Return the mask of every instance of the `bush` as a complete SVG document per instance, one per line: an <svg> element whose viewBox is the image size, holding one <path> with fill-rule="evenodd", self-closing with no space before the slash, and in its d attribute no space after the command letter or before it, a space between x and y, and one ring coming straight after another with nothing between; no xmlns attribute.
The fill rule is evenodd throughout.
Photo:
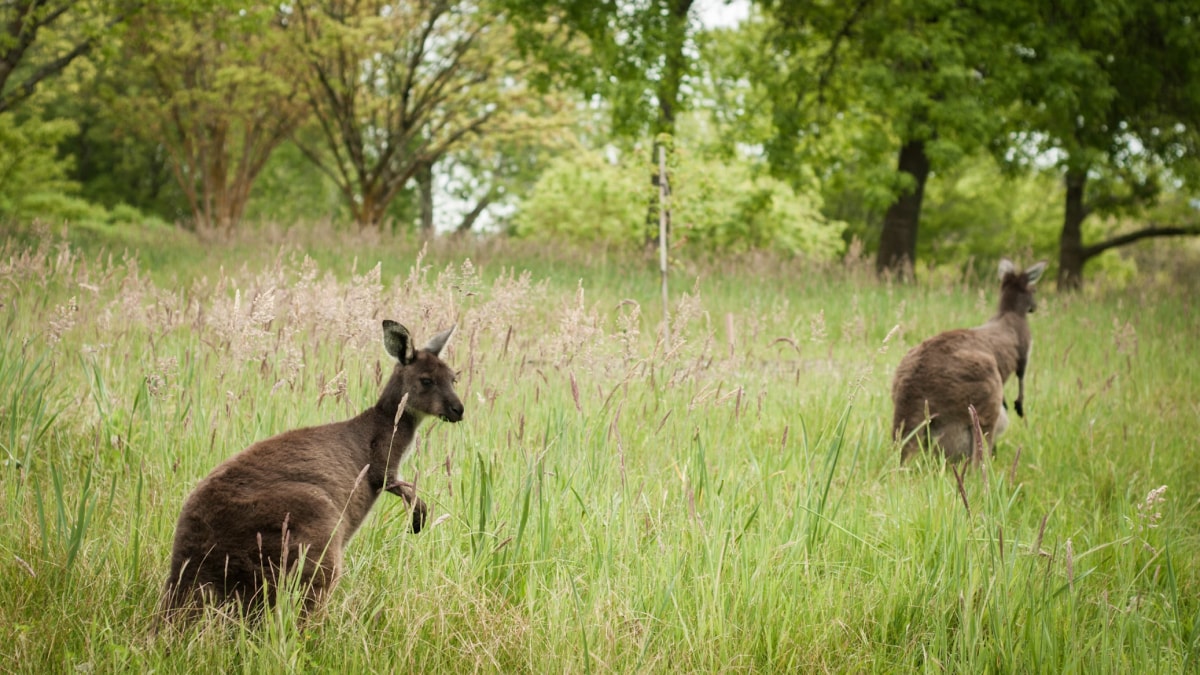
<svg viewBox="0 0 1200 675"><path fill-rule="evenodd" d="M32 119L19 122L13 114L0 114L0 218L15 219L54 216L59 215L46 210L61 207L69 211L80 207L76 200L58 200L54 198L77 190L78 186L66 178L71 166L70 160L57 157L57 144L76 131L75 123L66 120L44 121Z"/></svg>
<svg viewBox="0 0 1200 675"><path fill-rule="evenodd" d="M47 121L35 119L19 121L11 114L0 114L0 220L15 222L42 221L53 224L63 223L98 225L164 225L158 217L147 217L141 210L123 203L117 204L110 209L79 196L80 186L67 177L73 164L72 159L60 157L57 149L59 144L76 132L75 122L61 120Z"/></svg>
<svg viewBox="0 0 1200 675"><path fill-rule="evenodd" d="M648 181L648 174L633 167L607 161L599 152L583 151L568 157L555 158L536 183L532 191L520 205L513 219L513 233L519 237L542 238L565 238L580 242L631 243L642 241L646 214L654 190Z"/></svg>
<svg viewBox="0 0 1200 675"><path fill-rule="evenodd" d="M745 161L724 162L680 152L672 172L672 221L677 244L697 252L737 252L765 249L829 259L842 252L844 223L826 220L820 212L820 199L815 194L797 193L787 184L757 172ZM512 219L514 235L524 237L564 238L580 242L599 242L636 246L654 236L654 223L647 223L647 213L657 188L650 183L651 165L637 155L610 162L600 152L586 151L552 161Z"/></svg>
<svg viewBox="0 0 1200 675"><path fill-rule="evenodd" d="M1062 223L1063 199L1060 179L1048 174L1006 176L990 156L980 155L969 158L928 181L921 216L917 259L933 266L951 264L960 265L971 259L989 262L981 267L991 276L994 261L1004 256L1035 258L1053 258L1056 254Z"/></svg>
<svg viewBox="0 0 1200 675"><path fill-rule="evenodd" d="M727 162L700 159L683 161L676 172L672 207L677 236L686 237L685 244L690 248L706 252L744 252L752 250L772 250L830 260L843 252L845 223L827 220L820 211L821 199L814 193L799 193L786 183L757 172L746 162Z"/></svg>

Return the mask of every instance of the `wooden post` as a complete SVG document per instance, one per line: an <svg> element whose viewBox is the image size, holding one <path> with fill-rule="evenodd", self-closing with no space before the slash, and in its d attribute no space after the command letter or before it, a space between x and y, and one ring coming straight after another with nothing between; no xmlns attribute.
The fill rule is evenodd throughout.
<svg viewBox="0 0 1200 675"><path fill-rule="evenodd" d="M664 350L669 349L671 335L669 305L668 280L668 229L669 221L668 198L669 191L667 181L665 143L658 146L659 174L659 234L660 266L663 312Z"/></svg>

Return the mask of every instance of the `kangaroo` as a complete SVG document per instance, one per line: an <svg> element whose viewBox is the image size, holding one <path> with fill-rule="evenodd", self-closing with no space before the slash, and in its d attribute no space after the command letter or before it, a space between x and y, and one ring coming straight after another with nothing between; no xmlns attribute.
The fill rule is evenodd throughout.
<svg viewBox="0 0 1200 675"><path fill-rule="evenodd" d="M944 332L921 343L904 356L895 374L892 389L894 407L893 430L895 437L902 440L901 464L919 451L922 440L937 444L948 459L955 460L972 456L973 426L967 405L975 406L983 435L994 453L996 438L1008 425L1003 385L1014 371L1018 380L1018 395L1013 404L1017 414L1023 417L1024 377L1033 344L1026 316L1035 311L1034 286L1045 270L1046 262L1039 262L1023 272L1016 269L1010 259L1000 261L1001 297L997 314L981 327Z"/></svg>
<svg viewBox="0 0 1200 675"><path fill-rule="evenodd" d="M184 503L176 526L170 568L161 606L165 619L183 613L194 615L202 606L238 602L246 611L274 603L276 588L286 574L297 574L305 595L305 612L318 608L339 577L345 547L383 490L402 496L412 509L411 531L420 532L428 512L412 484L396 480L396 470L423 417L434 416L453 423L462 420L464 408L453 387L456 375L439 356L455 329L435 335L423 349L415 350L407 328L389 319L383 322L383 346L398 361L377 402L361 414L343 422L293 430L256 443L220 464L196 486Z"/></svg>

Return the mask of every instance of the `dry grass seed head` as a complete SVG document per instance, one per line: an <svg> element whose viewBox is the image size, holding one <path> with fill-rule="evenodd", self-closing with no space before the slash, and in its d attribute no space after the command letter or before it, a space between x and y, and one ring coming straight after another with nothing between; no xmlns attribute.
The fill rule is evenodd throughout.
<svg viewBox="0 0 1200 675"><path fill-rule="evenodd" d="M50 346L54 346L58 344L64 334L76 325L79 319L79 307L76 297L72 296L65 304L56 306L54 310L54 317L49 321L47 331L47 340Z"/></svg>
<svg viewBox="0 0 1200 675"><path fill-rule="evenodd" d="M563 305L558 322L558 327L546 345L550 358L559 366L574 364L587 369L593 368L597 362L596 356L603 334L598 313L594 307L587 307L584 288L581 280L577 286L574 302Z"/></svg>

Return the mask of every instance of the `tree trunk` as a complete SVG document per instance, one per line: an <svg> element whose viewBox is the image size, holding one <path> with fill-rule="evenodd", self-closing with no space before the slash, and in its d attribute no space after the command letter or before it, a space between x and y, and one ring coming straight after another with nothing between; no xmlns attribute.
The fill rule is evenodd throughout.
<svg viewBox="0 0 1200 675"><path fill-rule="evenodd" d="M898 170L911 176L914 182L914 187L898 196L888 209L884 217L880 246L876 262L877 273L898 273L903 279L911 278L913 265L915 261L919 220L924 189L930 170L930 164L923 140L908 140L900 150Z"/></svg>
<svg viewBox="0 0 1200 675"><path fill-rule="evenodd" d="M663 75L659 80L655 92L658 103L658 112L654 127L655 136L650 164L654 165L650 173L650 181L654 189L649 200L645 225L645 243L648 248L655 246L659 237L659 175L657 161L662 143L661 134L674 135L677 113L680 106L680 93L689 62L688 56L685 52L688 34L688 17L695 0L672 0L668 7L670 15L667 19L666 42L663 55ZM668 152L674 151L669 147Z"/></svg>
<svg viewBox="0 0 1200 675"><path fill-rule="evenodd" d="M690 61L685 51L688 34L688 16L694 0L674 0L670 5L664 57L664 69L656 93L658 100L659 110L656 133L673 134L682 84Z"/></svg>
<svg viewBox="0 0 1200 675"><path fill-rule="evenodd" d="M1088 213L1084 198L1087 176L1086 168L1069 168L1065 178L1066 195L1063 226L1060 238L1059 265L1057 280L1058 289L1062 291L1076 291L1082 286L1082 272L1086 257L1083 243L1081 226Z"/></svg>
<svg viewBox="0 0 1200 675"><path fill-rule="evenodd" d="M415 177L418 188L419 216L419 230L422 238L431 238L434 234L434 211L432 163L423 160L416 168Z"/></svg>
<svg viewBox="0 0 1200 675"><path fill-rule="evenodd" d="M1084 265L1091 259L1110 249L1125 246L1147 238L1200 235L1200 224L1187 223L1164 226L1152 223L1147 227L1126 233L1089 245L1084 244L1082 236L1082 223L1092 211L1085 203L1087 169L1068 169L1065 179L1066 195L1063 229L1060 238L1059 265L1057 281L1059 291L1076 292L1082 287Z"/></svg>
<svg viewBox="0 0 1200 675"><path fill-rule="evenodd" d="M364 190L358 199L350 202L351 215L358 226L363 229L377 228L383 225L383 215L386 208L386 202L382 203L374 190Z"/></svg>

